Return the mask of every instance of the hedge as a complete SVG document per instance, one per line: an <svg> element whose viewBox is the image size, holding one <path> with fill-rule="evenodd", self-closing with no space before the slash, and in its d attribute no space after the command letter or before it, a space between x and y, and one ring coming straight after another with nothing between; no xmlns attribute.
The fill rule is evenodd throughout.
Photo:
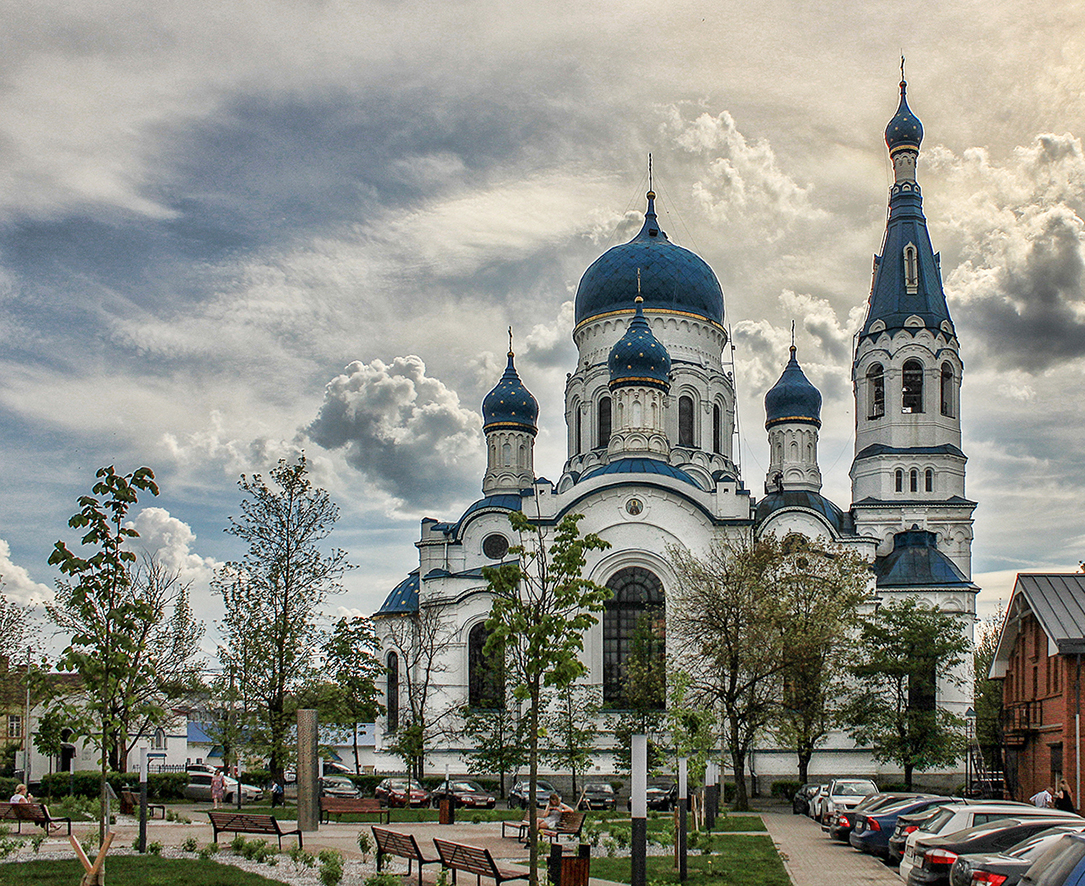
<svg viewBox="0 0 1085 886"><path fill-rule="evenodd" d="M795 781L774 781L771 786L771 796L791 800L802 786L802 783Z"/></svg>
<svg viewBox="0 0 1085 886"><path fill-rule="evenodd" d="M95 798L100 794L100 773L92 771L79 771L72 773L61 772L47 775L42 778L42 792L46 797L57 798L73 794L80 797ZM183 772L177 773L153 773L148 776L148 795L152 800L175 800L183 798L183 792L189 781L188 773ZM107 775L107 779L116 793L122 789L139 790L139 772L118 773L114 772Z"/></svg>

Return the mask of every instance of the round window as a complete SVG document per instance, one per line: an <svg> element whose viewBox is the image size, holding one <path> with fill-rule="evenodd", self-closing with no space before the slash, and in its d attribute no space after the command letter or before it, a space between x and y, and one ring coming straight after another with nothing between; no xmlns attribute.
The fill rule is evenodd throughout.
<svg viewBox="0 0 1085 886"><path fill-rule="evenodd" d="M482 547L484 555L491 559L501 559L507 554L509 547L509 542L503 535L497 534L491 534L484 539Z"/></svg>

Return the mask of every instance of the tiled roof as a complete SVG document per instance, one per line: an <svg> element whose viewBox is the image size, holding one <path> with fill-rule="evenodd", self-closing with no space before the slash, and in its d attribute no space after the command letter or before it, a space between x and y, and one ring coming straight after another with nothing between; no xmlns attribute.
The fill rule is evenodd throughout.
<svg viewBox="0 0 1085 886"><path fill-rule="evenodd" d="M876 584L878 588L952 588L973 589L977 588L945 554L938 550L934 533L916 528L895 534L893 551L875 561Z"/></svg>
<svg viewBox="0 0 1085 886"><path fill-rule="evenodd" d="M840 535L855 535L855 529L852 517L819 493L803 490L787 490L768 494L758 502L755 514L755 520L759 525L773 513L784 508L802 508L812 510L823 516Z"/></svg>
<svg viewBox="0 0 1085 886"><path fill-rule="evenodd" d="M680 469L666 462L649 458L623 458L611 462L604 466L590 470L580 478L580 483L588 479L605 475L630 474L647 474L670 477L682 481L700 489L700 485L691 476Z"/></svg>
<svg viewBox="0 0 1085 886"><path fill-rule="evenodd" d="M419 587L419 575L418 570L414 570L392 590L380 608L374 615L378 616L418 612Z"/></svg>

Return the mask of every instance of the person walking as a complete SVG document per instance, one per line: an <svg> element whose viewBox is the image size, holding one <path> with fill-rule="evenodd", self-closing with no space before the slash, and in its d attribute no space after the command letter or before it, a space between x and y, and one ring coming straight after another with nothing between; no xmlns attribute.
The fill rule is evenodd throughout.
<svg viewBox="0 0 1085 886"><path fill-rule="evenodd" d="M1045 787L1028 799L1035 806L1039 808L1048 808L1052 806L1053 795L1050 787Z"/></svg>
<svg viewBox="0 0 1085 886"><path fill-rule="evenodd" d="M220 808L222 803L225 791L225 779L221 768L216 770L211 782L211 792L214 808Z"/></svg>

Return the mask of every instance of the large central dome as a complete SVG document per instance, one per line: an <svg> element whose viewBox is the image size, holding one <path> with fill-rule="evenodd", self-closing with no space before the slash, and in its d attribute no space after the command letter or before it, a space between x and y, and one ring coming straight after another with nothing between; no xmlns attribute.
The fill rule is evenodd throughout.
<svg viewBox="0 0 1085 886"><path fill-rule="evenodd" d="M722 289L713 271L703 259L688 250L671 243L659 227L654 208L655 193L649 191L645 222L640 232L631 241L609 249L588 268L580 281L575 300L575 323L615 311L629 311L633 299L638 293L638 269L640 273L639 291L645 310L662 310L693 314L722 325L724 313Z"/></svg>

